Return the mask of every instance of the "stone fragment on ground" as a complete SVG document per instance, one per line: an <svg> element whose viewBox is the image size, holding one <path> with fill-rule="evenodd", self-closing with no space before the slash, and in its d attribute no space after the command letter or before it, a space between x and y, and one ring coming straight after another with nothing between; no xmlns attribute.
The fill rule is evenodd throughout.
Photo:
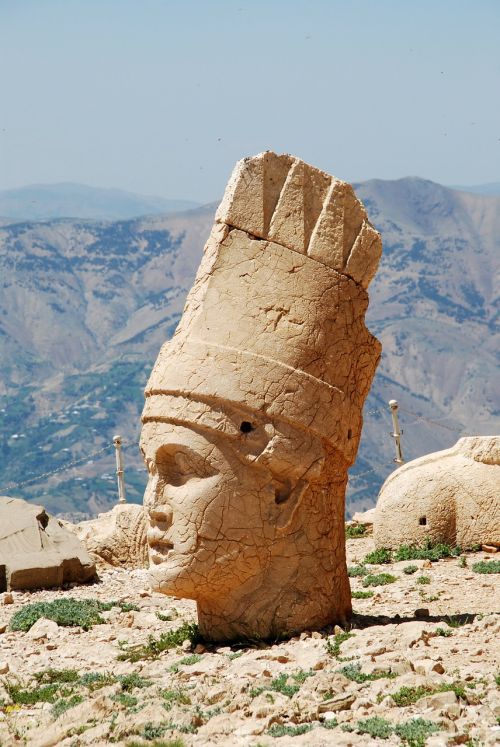
<svg viewBox="0 0 500 747"><path fill-rule="evenodd" d="M84 547L75 535L64 527L62 522L49 515L42 506L35 505L19 499L0 495L0 592L15 590L56 587L69 582L85 582L95 577L95 566ZM11 604L12 598L7 592L2 599L4 604Z"/></svg>

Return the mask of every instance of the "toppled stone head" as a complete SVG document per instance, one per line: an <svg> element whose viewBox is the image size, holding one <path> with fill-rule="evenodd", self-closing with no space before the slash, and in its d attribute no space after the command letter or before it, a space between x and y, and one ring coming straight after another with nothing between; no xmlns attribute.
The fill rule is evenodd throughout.
<svg viewBox="0 0 500 747"><path fill-rule="evenodd" d="M368 305L367 287L376 269L381 251L380 238L350 186L290 156L265 153L238 163L231 177L182 318L173 339L162 347L146 389L141 445L150 476L144 500L150 523L148 537L153 585L164 593L197 600L200 629L205 638L224 640L253 636L268 637L319 627L347 618L351 611L344 542L344 498L347 474L357 452L362 422L361 413L380 355L380 344L367 330L363 319Z"/></svg>
<svg viewBox="0 0 500 747"><path fill-rule="evenodd" d="M374 539L377 547L396 548L402 545L422 545L429 541L433 543L446 543L466 548L481 544L500 546L500 436L474 436L460 438L453 447L426 455L407 463L389 476L381 488L375 512L374 525Z"/></svg>

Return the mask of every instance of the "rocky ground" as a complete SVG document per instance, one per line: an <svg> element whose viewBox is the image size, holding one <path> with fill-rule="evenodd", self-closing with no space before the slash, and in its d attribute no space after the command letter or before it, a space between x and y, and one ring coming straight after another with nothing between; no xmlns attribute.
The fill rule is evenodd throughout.
<svg viewBox="0 0 500 747"><path fill-rule="evenodd" d="M69 589L0 595L0 744L44 746L116 745L198 745L276 747L311 745L400 745L437 747L456 744L493 745L500 741L500 667L496 656L500 631L498 574L484 575L471 570L475 562L500 556L479 552L432 562L419 560L369 566L362 572L391 574L396 580L385 585L367 586L367 575L351 577L356 613L347 631L335 630L307 633L286 642L211 647L188 641L163 651L149 637L171 644L185 637L180 634L171 641L164 634L181 628L188 634L196 616L194 604L148 592L146 571L101 571L99 583ZM26 632L8 630L13 615L29 603L70 598L93 599L116 604L100 612L103 621L86 630L41 619ZM370 537L348 540L348 565L357 566L374 547ZM403 571L409 566L417 566L413 574ZM371 591L374 596L358 597Z"/></svg>

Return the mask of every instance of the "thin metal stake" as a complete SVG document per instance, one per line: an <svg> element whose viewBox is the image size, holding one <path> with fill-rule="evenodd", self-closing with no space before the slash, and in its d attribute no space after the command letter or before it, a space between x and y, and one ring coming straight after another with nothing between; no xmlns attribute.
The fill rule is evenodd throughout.
<svg viewBox="0 0 500 747"><path fill-rule="evenodd" d="M122 438L118 435L114 435L113 442L116 452L116 470L118 490L118 502L121 504L126 503L123 462L121 448L122 442Z"/></svg>
<svg viewBox="0 0 500 747"><path fill-rule="evenodd" d="M401 445L401 434L399 426L398 413L398 402L395 400L390 400L388 404L390 405L391 410L393 425L393 431L392 435L395 441L396 458L393 460L400 465L404 464Z"/></svg>

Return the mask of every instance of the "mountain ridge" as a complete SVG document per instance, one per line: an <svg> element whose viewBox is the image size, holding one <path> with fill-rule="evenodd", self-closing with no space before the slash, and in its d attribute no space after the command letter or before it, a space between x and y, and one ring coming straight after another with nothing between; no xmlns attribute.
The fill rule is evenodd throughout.
<svg viewBox="0 0 500 747"><path fill-rule="evenodd" d="M210 204L187 212L112 222L58 221L0 226L0 259L4 287L0 303L0 471L3 489L44 504L54 512L97 513L116 499L111 438L120 431L126 442L126 476L130 498L140 500L146 477L137 446L143 387L162 343L174 332L208 236L216 205ZM384 249L380 268L371 286L367 325L383 342L383 357L365 408L365 422L359 454L350 476L349 512L373 505L380 484L394 466L388 399L400 400L404 456L408 459L452 445L459 436L471 431L485 435L500 431L498 367L500 296L498 270L500 243L500 199L460 193L419 178L389 182L376 179L356 186L374 225L382 232ZM15 489L27 478L49 471L49 467L62 470L56 476ZM67 464L105 447L102 456L71 470Z"/></svg>

